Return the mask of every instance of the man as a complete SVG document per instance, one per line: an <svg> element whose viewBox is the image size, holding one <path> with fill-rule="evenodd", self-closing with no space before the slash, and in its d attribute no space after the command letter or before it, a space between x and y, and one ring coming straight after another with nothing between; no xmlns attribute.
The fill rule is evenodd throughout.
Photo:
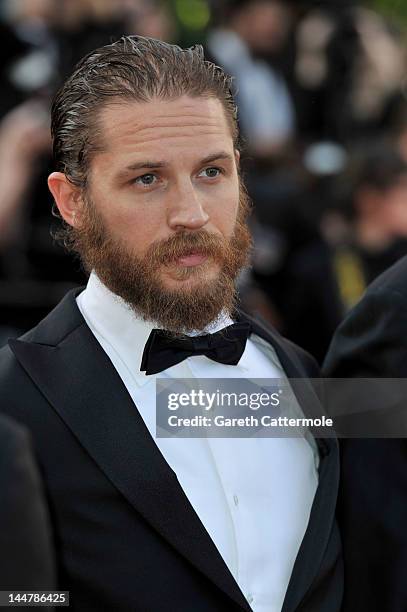
<svg viewBox="0 0 407 612"><path fill-rule="evenodd" d="M305 438L263 439L155 438L155 378L264 378L317 376L315 367L308 356L235 308L235 278L247 259L250 242L246 221L248 202L239 178L236 115L228 78L221 69L204 60L200 47L185 50L156 40L139 37L126 37L85 57L57 95L51 112L56 171L49 176L49 185L64 223L63 237L91 272L87 289L73 292L36 328L1 352L0 379L3 409L28 425L33 432L45 477L56 533L61 589L70 590L72 607L78 610L151 610L220 611L232 610L339 611L343 586L340 542L334 516L338 483L338 454L334 440L308 442ZM304 405L318 401L311 388L300 397Z"/></svg>
<svg viewBox="0 0 407 612"><path fill-rule="evenodd" d="M0 516L0 590L7 591L26 590L51 590L55 588L55 569L48 512L44 501L41 481L32 454L30 437L27 431L1 414L0 419L0 489L1 493Z"/></svg>
<svg viewBox="0 0 407 612"><path fill-rule="evenodd" d="M365 415L345 415L342 419L343 433L355 432L355 423L361 435L372 427L372 419L378 415L379 419L373 425L378 437L369 439L341 439L342 482L339 496L338 515L343 543L346 572L344 602L345 609L361 609L373 612L402 612L406 609L407 593L405 574L407 563L407 538L404 523L407 506L407 446L406 441L407 423L404 397L399 403L398 397L404 388L403 381L385 381L370 401ZM327 377L371 379L376 378L405 379L407 374L407 346L405 340L405 331L407 323L407 258L404 257L372 283L361 300L347 316L336 332L326 358L324 370ZM359 396L353 404L363 411ZM386 430L390 429L390 439L386 439ZM356 393L363 387L355 385ZM378 411L372 411L375 402Z"/></svg>

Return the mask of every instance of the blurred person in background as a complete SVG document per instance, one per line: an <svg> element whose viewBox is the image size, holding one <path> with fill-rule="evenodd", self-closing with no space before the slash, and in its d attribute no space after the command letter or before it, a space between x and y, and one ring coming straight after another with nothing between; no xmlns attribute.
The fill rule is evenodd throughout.
<svg viewBox="0 0 407 612"><path fill-rule="evenodd" d="M52 590L56 589L56 573L53 536L41 478L33 452L31 437L27 429L10 418L0 415L0 489L1 493L0 514L0 591L31 591Z"/></svg>
<svg viewBox="0 0 407 612"><path fill-rule="evenodd" d="M34 96L47 99L51 92L57 78L59 54L58 45L54 32L54 28L57 6L54 0L3 0L2 13L2 19L0 23L0 33L2 37L2 60L0 78L2 93L0 104L0 117L20 103Z"/></svg>
<svg viewBox="0 0 407 612"><path fill-rule="evenodd" d="M27 53L28 45L21 40L10 26L4 21L0 19L0 34L2 42L2 54L1 52L2 61L0 67L0 85L2 93L0 100L0 118L16 105L23 100L23 94L17 86L13 84L12 80L9 73L11 66Z"/></svg>
<svg viewBox="0 0 407 612"><path fill-rule="evenodd" d="M368 284L386 269L407 253L407 163L394 146L384 143L377 143L356 154L350 154L346 168L331 184L330 206L321 216L321 231L310 243L292 253L283 268L287 280L286 291L283 299L282 328L287 336L308 350L321 362L324 357L333 333L347 311L360 299Z"/></svg>
<svg viewBox="0 0 407 612"><path fill-rule="evenodd" d="M349 245L354 254L353 277L360 277L359 287L355 286L354 291L344 286L341 294L345 309L349 310L360 298L366 288L374 279L407 253L407 161L393 145L384 142L370 144L361 152L350 156L348 167L339 179L338 192L335 197L339 200L339 211L343 213L349 224Z"/></svg>
<svg viewBox="0 0 407 612"><path fill-rule="evenodd" d="M299 135L303 141L331 140L349 145L360 139L381 137L398 111L399 106L405 104L402 88L405 77L406 64L405 43L402 32L375 11L355 0L332 0L315 3L309 0L307 9L296 25L295 34L295 57L291 82L298 120Z"/></svg>
<svg viewBox="0 0 407 612"><path fill-rule="evenodd" d="M209 31L207 39L207 50L210 57L236 78L236 94L239 107L241 131L246 143L249 155L261 158L267 158L276 154L293 138L295 131L295 115L291 97L283 77L275 71L265 59L282 46L291 23L291 15L289 6L280 0L235 0L225 4L219 24Z"/></svg>
<svg viewBox="0 0 407 612"><path fill-rule="evenodd" d="M33 183L41 170L44 157L49 155L51 148L48 111L38 100L31 100L23 103L8 113L0 123L0 182L1 186L0 203L0 346L4 343L9 336L17 335L21 330L25 329L31 318L37 314L40 287L35 285L32 267L34 263L29 256L32 226L31 221L32 210L31 191ZM53 290L48 286L49 295L43 296L45 309L51 305ZM43 214L48 212L45 206Z"/></svg>
<svg viewBox="0 0 407 612"><path fill-rule="evenodd" d="M157 39L168 42L175 42L177 39L177 26L171 8L171 3L166 0L119 0L124 14L125 28L124 33L131 34L136 34Z"/></svg>
<svg viewBox="0 0 407 612"><path fill-rule="evenodd" d="M119 2L92 0L57 2L53 0L20 0L16 2L6 2L4 6L2 28L8 35L5 40L17 41L11 49L3 69L3 83L6 95L2 96L4 113L0 129L0 173L2 188L0 201L0 346L9 337L19 335L53 307L68 288L83 282L84 278L79 265L72 262L72 258L61 247L56 245L51 235L55 222L52 216L52 201L46 185L46 178L49 173L51 160L49 107L51 94L66 72L70 71L78 58L95 47L121 35L124 29L123 12Z"/></svg>
<svg viewBox="0 0 407 612"><path fill-rule="evenodd" d="M28 327L40 312L47 312L58 295L58 282L64 277L63 268L55 276L56 268L65 258L61 249L55 250L49 231L52 219L50 199L45 188L45 177L51 154L49 127L49 111L50 97L58 80L60 52L56 31L58 7L55 0L5 0L2 5L0 33L6 45L2 47L3 58L1 76L2 95L0 105L0 171L2 190L0 201L0 344L9 336L16 335ZM10 40L14 41L9 49Z"/></svg>
<svg viewBox="0 0 407 612"><path fill-rule="evenodd" d="M35 163L41 153L50 149L51 142L49 130L49 123L46 110L34 101L28 101L13 109L0 123L0 182L1 186L0 205L0 248L3 252L16 238L18 231L17 227L22 213L20 209L24 201L25 192L35 170Z"/></svg>
<svg viewBox="0 0 407 612"><path fill-rule="evenodd" d="M0 240L0 344L4 343L6 339L17 335L34 323L43 314L49 311L67 289L84 280L79 264L75 264L62 248L56 245L51 234L57 223L52 214L52 201L46 187L46 174L49 169L51 148L50 143L50 124L48 107L38 100L29 100L8 113L0 124L0 175L2 179L2 192L0 198L0 223L3 231Z"/></svg>
<svg viewBox="0 0 407 612"><path fill-rule="evenodd" d="M403 224L394 221L403 211L401 188L377 195L375 211L372 198L362 204L358 198L352 220L342 211L331 212L336 200L334 185L350 151L361 149L363 158L368 156L371 142L390 134L397 119L406 109L402 88L405 65L405 50L402 37L384 18L352 1L331 2L298 2L292 14L294 23L288 32L294 46L293 64L287 63L285 72L298 120L291 154L265 167L258 158L251 162L247 176L248 189L255 205L252 226L254 241L253 271L242 286L242 295L247 307L257 310L285 334L322 361L334 330L347 310L361 295L367 283L405 252ZM348 194L346 209L353 209L353 194ZM372 238L373 225L380 228L381 237ZM397 169L389 178L398 182ZM390 206L380 208L384 199ZM339 180L351 180L349 175Z"/></svg>
<svg viewBox="0 0 407 612"><path fill-rule="evenodd" d="M403 257L370 285L362 298L348 314L335 333L324 364L324 376L341 379L338 389L345 387L347 403L351 411L336 411L336 431L345 438L340 440L342 480L340 490L337 515L342 529L342 539L346 566L348 570L344 596L344 609L378 612L406 612L407 584L405 577L407 562L407 533L404 520L407 506L407 428L405 390L404 384L407 376L407 258ZM327 387L330 394L328 406L335 412L337 394L331 380Z"/></svg>
<svg viewBox="0 0 407 612"><path fill-rule="evenodd" d="M58 0L58 19L56 25L56 33L58 40L60 55L58 84L64 80L78 60L96 47L110 42L121 36L126 28L124 11L122 5L122 0Z"/></svg>
<svg viewBox="0 0 407 612"><path fill-rule="evenodd" d="M59 13L57 30L60 52L60 81L64 80L78 60L95 48L114 41L124 34L137 34L151 37L166 41L173 41L177 34L176 25L170 9L169 3L163 0L61 0L59 7Z"/></svg>

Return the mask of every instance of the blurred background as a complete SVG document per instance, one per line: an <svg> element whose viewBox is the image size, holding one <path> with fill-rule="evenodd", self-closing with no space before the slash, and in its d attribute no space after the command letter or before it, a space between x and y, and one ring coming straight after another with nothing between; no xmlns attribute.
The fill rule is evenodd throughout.
<svg viewBox="0 0 407 612"><path fill-rule="evenodd" d="M52 240L52 231L59 223L52 213L52 200L47 190L46 177L52 169L49 129L49 111L52 95L84 54L125 34L142 34L187 46L198 42L204 45L207 56L235 77L235 93L239 108L243 150L243 171L254 206L250 224L254 239L253 268L240 277L239 288L243 307L273 323L282 333L322 360L332 335L344 314L359 300L369 282L407 252L407 2L381 0L0 0L0 33L2 38L0 72L0 345L35 325L70 288L86 282L79 263Z"/></svg>

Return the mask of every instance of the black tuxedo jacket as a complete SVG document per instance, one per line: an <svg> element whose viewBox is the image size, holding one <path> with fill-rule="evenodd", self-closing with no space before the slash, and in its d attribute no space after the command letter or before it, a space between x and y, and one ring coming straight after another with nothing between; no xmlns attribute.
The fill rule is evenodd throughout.
<svg viewBox="0 0 407 612"><path fill-rule="evenodd" d="M396 439L340 439L342 477L338 505L338 516L343 544L345 567L345 609L373 612L407 612L407 438ZM344 378L407 378L407 256L373 282L362 299L341 324L334 337L324 365L325 376ZM407 436L405 399L400 412L389 402L386 406L386 395L379 398L381 415L389 411L398 419L400 435Z"/></svg>
<svg viewBox="0 0 407 612"><path fill-rule="evenodd" d="M40 478L33 455L29 433L22 427L1 414L0 419L0 584L0 590L51 590L55 588L55 567L49 518Z"/></svg>
<svg viewBox="0 0 407 612"><path fill-rule="evenodd" d="M249 611L250 607L181 488L175 474L163 458L116 371L86 324L76 304L75 293L71 292L36 328L0 352L1 409L28 426L34 438L48 496L57 550L60 589L70 590L73 609L82 611L203 612ZM308 527L296 561L283 608L284 612L340 612L343 588L343 570L340 541L335 515L339 475L339 461L336 440L320 441L321 456L319 482ZM253 322L254 331L273 345L288 375L297 378L318 375L312 360L306 354L261 325ZM314 390L310 386L300 399L305 411L307 402L315 403Z"/></svg>

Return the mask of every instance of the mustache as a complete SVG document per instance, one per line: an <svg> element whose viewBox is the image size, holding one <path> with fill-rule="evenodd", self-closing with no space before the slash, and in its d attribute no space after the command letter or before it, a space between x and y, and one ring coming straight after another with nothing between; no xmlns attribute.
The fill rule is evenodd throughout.
<svg viewBox="0 0 407 612"><path fill-rule="evenodd" d="M174 235L167 239L153 243L148 250L145 257L149 264L155 266L164 265L168 265L182 257L195 253L210 257L218 261L223 260L225 252L225 245L222 237L203 230L193 232L185 232Z"/></svg>

